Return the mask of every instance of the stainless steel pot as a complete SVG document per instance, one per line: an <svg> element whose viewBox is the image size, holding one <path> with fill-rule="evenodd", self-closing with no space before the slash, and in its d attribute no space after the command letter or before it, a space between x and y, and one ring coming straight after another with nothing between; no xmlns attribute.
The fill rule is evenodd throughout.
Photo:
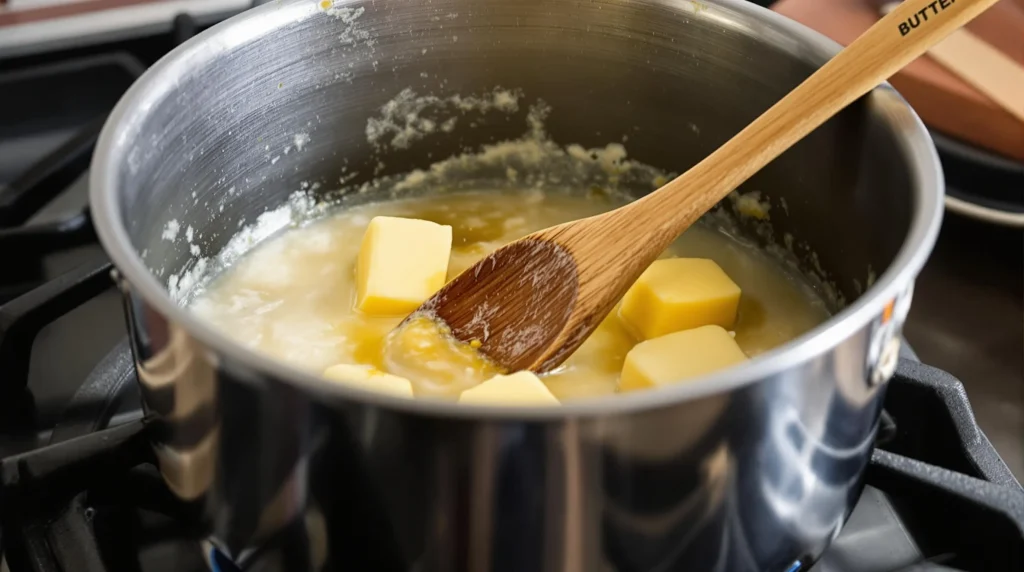
<svg viewBox="0 0 1024 572"><path fill-rule="evenodd" d="M470 93L502 85L545 100L555 109L547 125L555 141L598 145L627 136L631 157L676 172L693 164L775 101L836 51L837 45L773 13L738 0L485 0L281 0L241 15L189 41L150 69L125 96L108 120L93 161L91 201L100 238L119 270L145 404L156 421L154 448L170 488L195 506L221 550L252 569L469 570L785 570L818 557L839 530L858 496L911 287L935 240L941 217L942 177L932 143L911 109L889 86L880 87L774 162L748 183L778 201L769 221L778 237L788 232L807 243L849 305L815 330L740 367L665 389L572 403L558 409L483 412L439 403L402 401L345 389L237 346L173 302L164 284L190 260L188 243L161 239L171 219L193 228L203 255L219 252L239 224L280 203L305 180L331 189L346 171L396 173L425 165L462 147L519 134L507 121L477 126L379 157L364 135L368 118L406 86L437 94ZM269 155L297 142L301 150Z"/></svg>

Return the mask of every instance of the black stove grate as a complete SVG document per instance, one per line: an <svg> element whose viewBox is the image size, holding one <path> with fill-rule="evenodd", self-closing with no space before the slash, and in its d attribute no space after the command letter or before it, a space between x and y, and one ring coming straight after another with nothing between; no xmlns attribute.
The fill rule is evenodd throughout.
<svg viewBox="0 0 1024 572"><path fill-rule="evenodd" d="M4 253L5 273L0 288L0 302L6 302L28 292L41 283L43 277L41 263L48 254L94 242L95 236L88 208L63 220L25 225L24 223L86 171L104 119L100 118L74 134L71 138L24 171L22 175L0 188L0 252Z"/></svg>
<svg viewBox="0 0 1024 572"><path fill-rule="evenodd" d="M3 375L0 379L0 431L30 426L34 413L32 395L27 390L31 353L36 336L45 326L112 286L110 262L97 265L88 264L71 271L0 306L0 371Z"/></svg>
<svg viewBox="0 0 1024 572"><path fill-rule="evenodd" d="M0 139L12 149L23 149L0 159L0 252L4 253L5 270L0 279L0 303L5 303L45 282L43 262L48 255L94 242L95 236L87 206L70 215L44 222L31 219L86 172L106 115L123 92L142 72L145 67L129 54L116 53L86 57L0 75ZM68 85L86 85L84 90L69 90Z"/></svg>
<svg viewBox="0 0 1024 572"><path fill-rule="evenodd" d="M4 258L4 270L0 277L0 424L0 436L15 430L25 431L38 430L35 400L28 390L31 350L38 334L46 325L92 299L112 285L109 275L111 265L104 260L79 266L54 277L49 275L46 257L97 243L88 206L53 220L37 220L40 210L56 199L86 172L106 117L125 90L143 73L147 65L202 30L191 16L182 13L174 18L170 34L115 44L120 51L75 50L52 57L41 56L24 58L21 65L0 74L0 142L9 152L0 153L0 250Z"/></svg>

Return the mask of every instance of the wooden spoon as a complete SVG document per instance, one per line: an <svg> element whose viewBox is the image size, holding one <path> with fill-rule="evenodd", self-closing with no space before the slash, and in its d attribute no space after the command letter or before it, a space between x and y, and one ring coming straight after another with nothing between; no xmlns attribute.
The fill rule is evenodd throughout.
<svg viewBox="0 0 1024 572"><path fill-rule="evenodd" d="M496 251L451 281L413 315L428 314L444 322L459 341L472 342L488 357L510 371L525 370L545 372L560 364L586 339L640 275L674 239L745 180L842 109L871 90L998 0L908 0L894 9L772 107L700 163L651 194L614 211L535 232Z"/></svg>

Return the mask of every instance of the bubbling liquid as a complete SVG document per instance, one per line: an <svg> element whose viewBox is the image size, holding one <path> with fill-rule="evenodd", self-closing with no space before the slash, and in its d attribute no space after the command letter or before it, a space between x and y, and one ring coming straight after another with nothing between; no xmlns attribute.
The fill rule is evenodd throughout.
<svg viewBox="0 0 1024 572"><path fill-rule="evenodd" d="M604 193L579 194L554 192L504 191L442 194L348 207L303 227L291 228L259 245L215 279L191 302L190 309L239 343L316 374L338 363L363 364L410 378L415 396L456 400L462 391L495 373L456 356L424 355L415 343L399 353L385 351L386 337L406 316L368 316L355 310L355 263L365 229L372 217L382 215L423 219L453 227L453 241L448 280L499 247L536 230L610 210L621 203ZM808 285L757 248L709 225L697 224L686 232L665 252L665 256L712 258L743 291L734 330L736 343L751 357L791 340L828 318L825 304ZM541 378L559 401L614 393L626 354L637 342L613 311L566 362ZM425 366L437 374L421 375Z"/></svg>

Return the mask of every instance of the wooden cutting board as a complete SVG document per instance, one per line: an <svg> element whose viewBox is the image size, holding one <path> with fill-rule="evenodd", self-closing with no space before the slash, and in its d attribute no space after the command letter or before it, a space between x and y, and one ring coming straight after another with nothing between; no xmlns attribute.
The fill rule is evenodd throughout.
<svg viewBox="0 0 1024 572"><path fill-rule="evenodd" d="M946 134L1014 159L1024 161L1024 124L973 87L925 55L908 66L889 81L910 103L928 126ZM781 0L772 6L773 10L816 30L844 45L848 44L879 19L880 0ZM969 24L967 29L1024 67L1024 0L1002 0Z"/></svg>

